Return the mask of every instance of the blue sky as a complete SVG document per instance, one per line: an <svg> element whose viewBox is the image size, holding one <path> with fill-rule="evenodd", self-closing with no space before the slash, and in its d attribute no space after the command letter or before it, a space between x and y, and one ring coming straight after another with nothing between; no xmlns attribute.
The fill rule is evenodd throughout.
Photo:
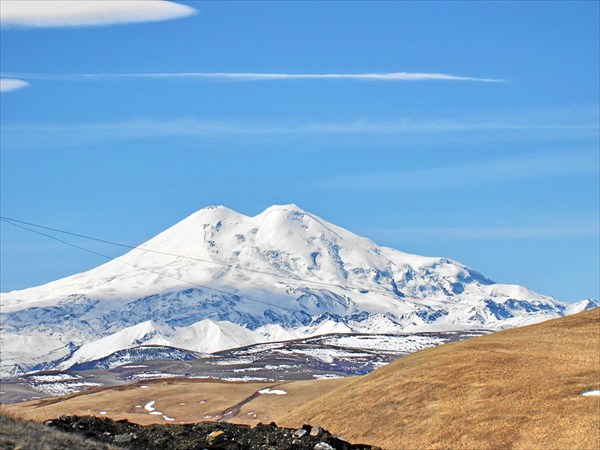
<svg viewBox="0 0 600 450"><path fill-rule="evenodd" d="M516 283L567 301L599 296L599 2L161 2L142 9L138 0L132 10L79 15L67 10L58 19L42 8L13 7L2 0L1 71L3 80L1 98L1 215L134 245L142 242L206 205L219 204L252 216L273 204L294 203L336 224L388 246L416 254L451 257L499 282ZM98 266L102 259L2 223L2 291L25 288ZM77 242L116 257L120 250Z"/></svg>

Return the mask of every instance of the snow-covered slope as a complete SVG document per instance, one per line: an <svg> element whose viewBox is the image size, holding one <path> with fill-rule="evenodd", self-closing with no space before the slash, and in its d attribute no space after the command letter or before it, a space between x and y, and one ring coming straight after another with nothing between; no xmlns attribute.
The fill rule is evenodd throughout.
<svg viewBox="0 0 600 450"><path fill-rule="evenodd" d="M79 364L99 359L125 349L146 345L167 346L200 353L211 353L226 349L250 345L265 341L263 337L252 331L230 322L216 322L206 319L188 327L174 328L164 324L158 324L152 321L148 321L129 327L98 340L86 343L74 352L70 357L59 364L57 369L67 369L75 364Z"/></svg>
<svg viewBox="0 0 600 450"><path fill-rule="evenodd" d="M423 257L380 246L292 205L272 206L255 217L247 217L223 207L209 207L201 210L128 253L95 269L33 288L1 294L3 340L11 341L10 362L24 368L53 358L47 345L31 347L17 343L52 338L52 352L69 345L80 347L64 361L79 362L97 358L134 345L153 344L179 347L198 352L208 352L268 340L277 340L328 332L389 332L462 328L499 328L527 324L593 307L597 303L588 300L576 305L565 304L520 286L497 284L472 269L446 258Z"/></svg>

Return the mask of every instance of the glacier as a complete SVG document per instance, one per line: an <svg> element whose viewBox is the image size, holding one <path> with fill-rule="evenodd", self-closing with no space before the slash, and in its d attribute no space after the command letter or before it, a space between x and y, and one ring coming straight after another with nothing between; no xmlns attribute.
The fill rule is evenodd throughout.
<svg viewBox="0 0 600 450"><path fill-rule="evenodd" d="M126 254L96 268L40 286L1 294L0 312L1 375L5 377L40 368L55 367L64 369L141 345L154 345L200 353L207 353L264 342L271 342L334 333L390 333L479 329L498 329L526 325L596 307L599 303L589 299L573 304L534 292L521 286L496 283L478 272L448 258L420 256L381 246L293 205L275 205L253 217L243 215L222 206L209 206L195 213Z"/></svg>

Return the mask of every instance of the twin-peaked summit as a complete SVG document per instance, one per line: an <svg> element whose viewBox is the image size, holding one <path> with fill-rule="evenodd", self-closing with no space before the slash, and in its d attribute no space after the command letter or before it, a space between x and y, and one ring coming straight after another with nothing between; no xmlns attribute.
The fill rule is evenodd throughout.
<svg viewBox="0 0 600 450"><path fill-rule="evenodd" d="M225 286L242 291L254 285L258 287L292 283L297 287L366 290L373 289L386 296L423 296L423 287L412 281L413 271L426 267L445 272L449 282L471 281L473 277L485 285L492 282L461 265L442 258L421 257L378 246L371 241L330 223L293 205L271 206L255 217L244 216L222 206L204 208L126 254L95 269L42 286L8 294L4 298L4 305L8 310L19 309L29 302L41 305L47 300L52 302L57 296L74 294L91 295L99 299L126 299L141 295L161 293L175 289L198 287L207 283L212 287ZM433 287L428 296L444 291ZM405 292L399 292L396 280L400 281Z"/></svg>
<svg viewBox="0 0 600 450"><path fill-rule="evenodd" d="M2 317L3 339L23 340L45 338L44 355L25 349L13 361L23 368L48 359L49 342L54 340L54 357L64 348L78 347L149 321L177 329L191 326L207 319L223 328L228 321L252 331L260 329L265 339L305 334L306 327L338 330L368 332L395 332L406 330L516 326L574 312L595 304L568 305L518 286L497 284L472 269L446 258L423 257L380 246L293 205L271 206L252 218L220 206L204 208L126 254L94 269L40 286L2 295Z"/></svg>

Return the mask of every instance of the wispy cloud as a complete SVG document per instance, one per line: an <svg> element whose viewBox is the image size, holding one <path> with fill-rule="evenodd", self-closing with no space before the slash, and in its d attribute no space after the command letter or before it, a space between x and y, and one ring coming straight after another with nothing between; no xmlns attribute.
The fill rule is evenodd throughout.
<svg viewBox="0 0 600 450"><path fill-rule="evenodd" d="M417 190L432 190L507 182L522 179L528 179L537 177L558 176L591 173L597 173L599 169L598 150L574 150L558 152L546 152L477 161L464 164L417 170L398 171L382 173L361 174L328 178L312 185L318 189L326 188L337 190L400 190L404 191Z"/></svg>
<svg viewBox="0 0 600 450"><path fill-rule="evenodd" d="M117 1L95 0L78 1L68 0L48 0L40 1L18 0L1 0L0 5L0 24L4 27L76 27L95 26L141 22L150 22L174 19L189 16L197 12L194 8L167 0L121 0Z"/></svg>
<svg viewBox="0 0 600 450"><path fill-rule="evenodd" d="M459 228L412 228L384 229L364 231L363 234L377 240L392 240L429 241L436 240L447 241L452 240L456 241L471 240L493 241L504 240L534 240L576 238L596 236L600 234L598 223L593 224L563 224L547 226L501 227Z"/></svg>
<svg viewBox="0 0 600 450"><path fill-rule="evenodd" d="M167 73L123 74L119 76L126 76L150 78L181 78L214 79L237 81L285 80L304 80L308 79L319 80L360 80L383 81L428 81L432 80L445 81L465 81L498 82L503 80L435 73L405 72L379 73L360 73L356 74L352 73L306 74L274 73L230 73L216 72L212 73L198 72L189 72L187 73Z"/></svg>
<svg viewBox="0 0 600 450"><path fill-rule="evenodd" d="M500 82L505 81L500 79L486 78L436 73L406 72L376 73L330 73L326 74L306 73L266 73L210 72L179 72L177 73L117 73L113 74L105 73L71 74L8 74L4 76L15 76L31 80L62 81L112 81L141 78L146 79L177 79L200 80L233 81L269 81L292 80L354 80L391 82L406 81L463 81L486 82Z"/></svg>
<svg viewBox="0 0 600 450"><path fill-rule="evenodd" d="M0 92L4 92L13 91L25 87L29 85L29 83L23 80L18 79L4 78L0 78Z"/></svg>
<svg viewBox="0 0 600 450"><path fill-rule="evenodd" d="M561 116L547 118L542 121L525 121L520 117L512 118L506 117L493 120L461 118L445 119L402 119L394 121L376 121L364 119L345 122L260 121L207 120L194 117L188 117L166 120L142 118L112 122L68 124L4 124L1 129L6 133L42 134L47 138L53 134L68 135L73 139L102 140L120 138L146 138L166 136L241 135L306 135L335 134L342 135L365 134L409 135L461 133L509 131L520 132L541 132L558 131L563 132L597 134L599 126L593 115L587 114L569 121Z"/></svg>

